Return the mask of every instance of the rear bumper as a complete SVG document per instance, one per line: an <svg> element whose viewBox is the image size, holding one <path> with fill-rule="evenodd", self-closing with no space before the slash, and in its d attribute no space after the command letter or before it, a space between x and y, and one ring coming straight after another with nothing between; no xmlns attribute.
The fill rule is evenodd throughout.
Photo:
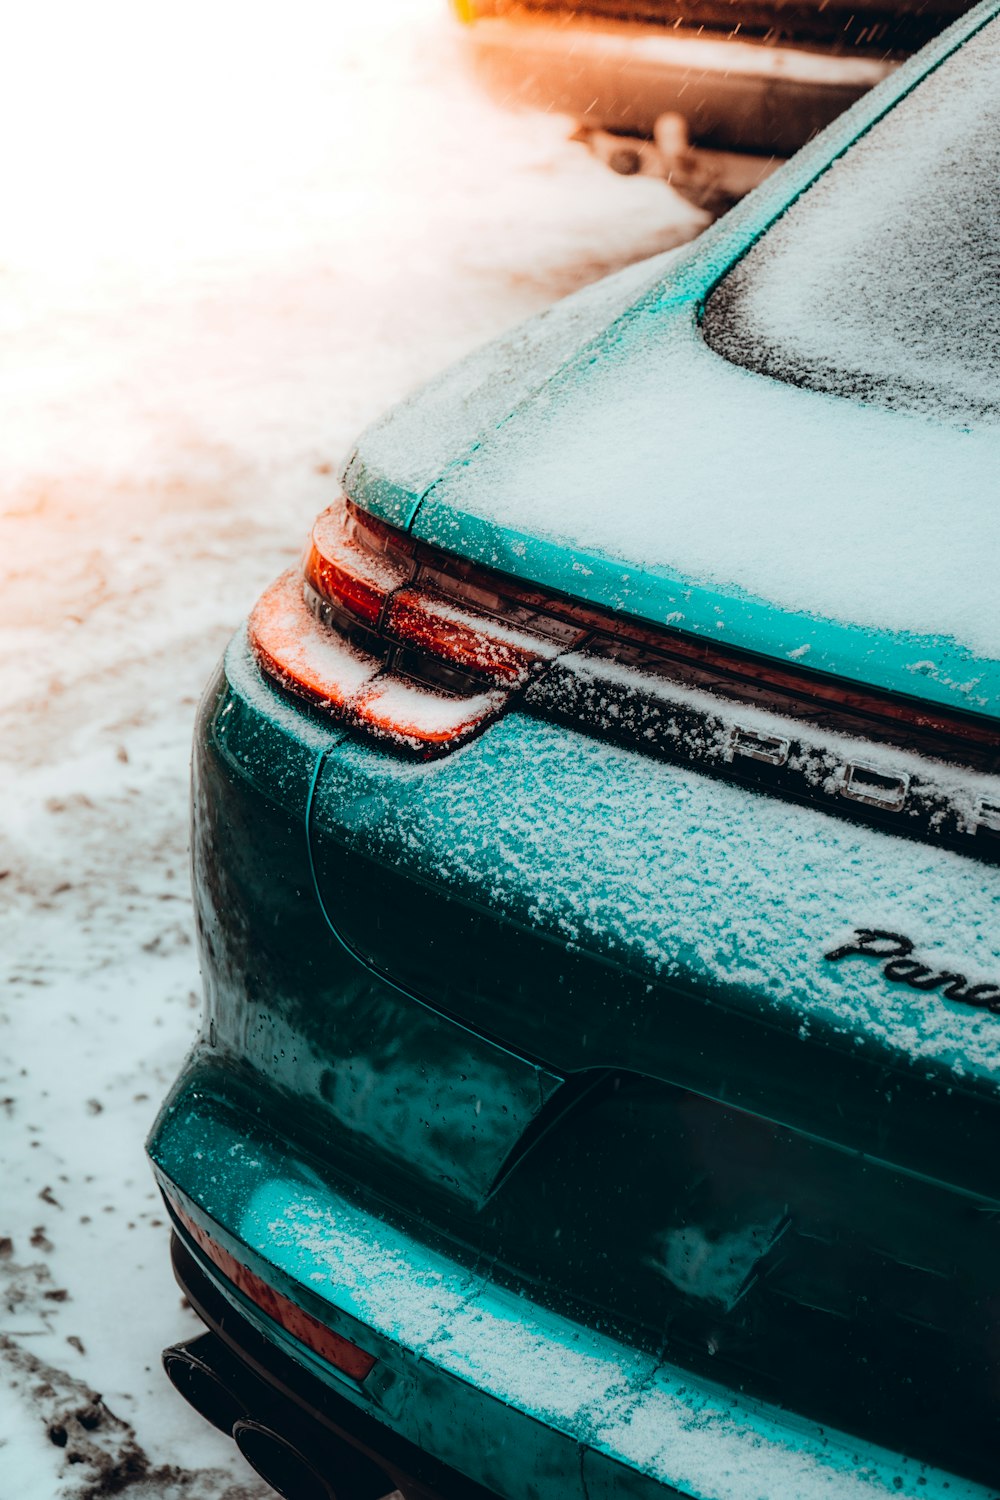
<svg viewBox="0 0 1000 1500"><path fill-rule="evenodd" d="M157 1176L166 1194L226 1251L377 1360L364 1382L353 1381L314 1356L235 1288L180 1229L179 1273L204 1319L280 1398L272 1423L290 1412L347 1436L417 1494L456 1495L455 1474L470 1481L462 1495L488 1493L511 1500L608 1500L613 1496L660 1500L668 1494L735 1500L812 1495L834 1497L912 1496L916 1500L985 1500L986 1490L740 1397L511 1294L477 1270L463 1268L401 1228L358 1206L304 1163L283 1158L273 1135L206 1091L182 1090L161 1119L151 1147Z"/></svg>
<svg viewBox="0 0 1000 1500"><path fill-rule="evenodd" d="M408 1500L495 1500L491 1493L472 1484L466 1476L445 1468L337 1392L255 1327L231 1298L227 1297L176 1232L171 1238L171 1258L175 1278L183 1294L224 1351L214 1362L219 1377L233 1397L232 1406L248 1418L266 1417L267 1422L309 1459L322 1474L336 1477L344 1445L375 1465Z"/></svg>
<svg viewBox="0 0 1000 1500"><path fill-rule="evenodd" d="M683 115L694 145L713 149L783 157L791 154L894 68L894 61L709 37L657 27L562 16L556 21L524 13L515 19L485 16L472 19L465 29L465 42L477 73L492 95L501 101L569 115L587 126L653 138L657 120L666 115Z"/></svg>

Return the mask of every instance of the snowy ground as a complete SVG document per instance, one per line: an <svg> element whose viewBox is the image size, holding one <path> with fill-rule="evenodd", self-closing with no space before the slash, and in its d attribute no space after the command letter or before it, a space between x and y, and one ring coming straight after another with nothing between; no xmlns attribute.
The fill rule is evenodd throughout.
<svg viewBox="0 0 1000 1500"><path fill-rule="evenodd" d="M462 79L443 0L237 6L45 3L6 19L0 112L7 148L0 162L0 400L5 415L0 473L0 1280L0 1500L76 1500L125 1490L131 1497L238 1500L261 1492L231 1445L190 1414L159 1373L160 1347L197 1330L168 1273L165 1226L142 1156L143 1135L195 1029L198 983L188 900L185 790L190 725L198 692L227 637L265 583L295 555L310 518L331 496L331 470L361 424L447 360L593 277L695 232L696 216L656 182L616 179L567 142L564 121L502 115Z"/></svg>

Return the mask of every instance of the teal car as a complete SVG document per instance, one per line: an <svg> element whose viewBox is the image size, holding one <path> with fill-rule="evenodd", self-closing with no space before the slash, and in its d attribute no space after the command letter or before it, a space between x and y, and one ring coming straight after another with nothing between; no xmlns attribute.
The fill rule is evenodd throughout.
<svg viewBox="0 0 1000 1500"><path fill-rule="evenodd" d="M600 282L462 363L364 433L298 567L275 581L231 644L199 710L193 770L193 878L206 998L201 1033L153 1128L148 1150L172 1220L175 1273L207 1331L163 1355L172 1383L291 1500L613 1500L877 1500L984 1500L1000 1487L1000 306L1000 6L990 0L937 38L693 245Z"/></svg>

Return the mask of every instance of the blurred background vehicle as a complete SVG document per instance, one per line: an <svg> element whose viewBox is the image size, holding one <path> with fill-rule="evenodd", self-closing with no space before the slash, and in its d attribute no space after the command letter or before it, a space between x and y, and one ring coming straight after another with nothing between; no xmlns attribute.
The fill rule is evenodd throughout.
<svg viewBox="0 0 1000 1500"><path fill-rule="evenodd" d="M970 7L965 0L715 0L452 0L453 9L464 24L467 52L477 73L495 99L567 115L577 122L577 136L617 173L661 176L689 200L715 214L723 212L909 55Z"/></svg>

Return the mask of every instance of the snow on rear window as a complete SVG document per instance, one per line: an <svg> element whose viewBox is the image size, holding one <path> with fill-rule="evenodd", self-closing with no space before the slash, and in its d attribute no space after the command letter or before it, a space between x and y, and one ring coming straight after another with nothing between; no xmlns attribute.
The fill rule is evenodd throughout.
<svg viewBox="0 0 1000 1500"><path fill-rule="evenodd" d="M839 160L761 239L720 284L705 306L704 336L711 347L731 361L780 380L884 406L965 421L1000 420L1000 22L993 21L935 71Z"/></svg>

